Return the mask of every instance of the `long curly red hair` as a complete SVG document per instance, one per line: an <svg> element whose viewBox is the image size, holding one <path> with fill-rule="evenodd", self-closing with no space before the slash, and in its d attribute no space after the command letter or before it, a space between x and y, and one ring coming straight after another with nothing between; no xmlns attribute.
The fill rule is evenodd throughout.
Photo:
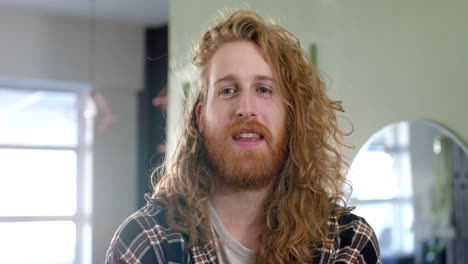
<svg viewBox="0 0 468 264"><path fill-rule="evenodd" d="M325 86L314 67L309 62L296 37L280 26L268 23L252 11L237 11L224 17L204 34L197 46L193 62L201 71L199 83L188 102L185 126L174 155L166 158L165 165L154 171L155 183L153 196L167 205L169 224L174 228L189 235L191 245L199 243L209 243L213 238L206 203L209 197L217 188L211 179L212 172L208 165L204 139L197 126L196 106L206 101L207 77L206 69L213 54L223 44L239 40L247 40L253 42L263 51L281 87L287 110L288 146L284 166L264 207L262 218L262 229L259 249L256 256L257 263L302 263L311 261L316 253L314 249L320 246L330 234L327 222L331 216L343 213L346 209L346 197L343 191L343 185L346 181L344 170L346 166L342 154L344 132L338 128L337 114L344 111L340 102L332 100L327 96Z"/></svg>

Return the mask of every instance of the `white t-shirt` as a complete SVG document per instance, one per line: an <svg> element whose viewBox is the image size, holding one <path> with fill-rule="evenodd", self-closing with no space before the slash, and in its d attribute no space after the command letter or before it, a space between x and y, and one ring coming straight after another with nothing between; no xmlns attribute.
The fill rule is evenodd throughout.
<svg viewBox="0 0 468 264"><path fill-rule="evenodd" d="M215 242L217 252L217 256L220 264L254 264L256 251L248 248L247 248L241 244L234 238L231 235L221 222L218 217L213 207L209 201L208 204L208 210L209 212L213 230L217 240Z"/></svg>

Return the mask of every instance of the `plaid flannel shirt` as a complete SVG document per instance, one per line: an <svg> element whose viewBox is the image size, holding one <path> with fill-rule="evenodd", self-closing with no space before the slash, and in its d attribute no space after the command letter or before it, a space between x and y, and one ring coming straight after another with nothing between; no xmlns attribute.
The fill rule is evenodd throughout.
<svg viewBox="0 0 468 264"><path fill-rule="evenodd" d="M213 243L193 246L187 251L186 248L189 237L169 227L166 220L166 213L162 204L146 196L147 205L127 218L117 230L111 242L106 258L106 264L128 263L135 264L163 263L176 264L201 264L218 263L217 256ZM350 213L346 213L340 217L330 217L328 224L332 235L318 250L318 255L314 258L313 263L382 263L377 239L372 229L363 218Z"/></svg>

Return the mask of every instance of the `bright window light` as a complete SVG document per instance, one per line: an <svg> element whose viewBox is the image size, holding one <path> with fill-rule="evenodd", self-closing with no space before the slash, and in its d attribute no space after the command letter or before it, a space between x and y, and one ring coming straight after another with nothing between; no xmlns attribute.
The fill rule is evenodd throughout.
<svg viewBox="0 0 468 264"><path fill-rule="evenodd" d="M51 216L56 215L71 216L75 214L76 210L76 176L77 172L76 159L77 159L75 151L69 150L49 150L27 149L0 149L0 159L3 163L0 167L0 216Z"/></svg>
<svg viewBox="0 0 468 264"><path fill-rule="evenodd" d="M75 225L72 221L40 222L20 222L0 223L0 239L1 257L2 263L26 263L33 264L37 263L50 264L57 263L64 264L73 263L75 255L76 235Z"/></svg>
<svg viewBox="0 0 468 264"><path fill-rule="evenodd" d="M356 206L355 213L365 218L373 228L379 241L382 257L390 256L409 255L414 254L414 232L413 228L414 218L414 206L412 200L413 193L412 189L411 162L409 154L409 129L402 124L392 128L385 128L373 136L368 144L361 149L351 165L348 175L348 179L352 184L353 190L350 202L350 206Z"/></svg>
<svg viewBox="0 0 468 264"><path fill-rule="evenodd" d="M76 146L78 141L78 98L77 94L72 92L32 90L23 90L0 88L0 132L0 144L5 144L53 146Z"/></svg>
<svg viewBox="0 0 468 264"><path fill-rule="evenodd" d="M379 151L365 151L356 157L350 170L349 178L353 184L353 198L361 200L368 199L386 199L395 198L398 193L398 187L396 178L393 171L393 157L387 153Z"/></svg>
<svg viewBox="0 0 468 264"><path fill-rule="evenodd" d="M90 166L91 162L92 126L92 116L85 115L89 102L85 94L87 87L72 85L73 89L61 82L59 89L56 82L28 81L18 81L18 87L8 82L8 87L4 87L0 78L0 259L0 263L83 264L91 262L91 237L92 219Z"/></svg>

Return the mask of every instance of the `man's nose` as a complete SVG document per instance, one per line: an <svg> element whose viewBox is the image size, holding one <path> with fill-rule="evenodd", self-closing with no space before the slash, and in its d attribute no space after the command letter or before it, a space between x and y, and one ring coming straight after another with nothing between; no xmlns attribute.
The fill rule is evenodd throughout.
<svg viewBox="0 0 468 264"><path fill-rule="evenodd" d="M243 91L239 97L239 101L236 113L236 116L240 117L247 118L254 116L256 116L256 104L254 96L252 95L250 91L245 91L244 93Z"/></svg>

